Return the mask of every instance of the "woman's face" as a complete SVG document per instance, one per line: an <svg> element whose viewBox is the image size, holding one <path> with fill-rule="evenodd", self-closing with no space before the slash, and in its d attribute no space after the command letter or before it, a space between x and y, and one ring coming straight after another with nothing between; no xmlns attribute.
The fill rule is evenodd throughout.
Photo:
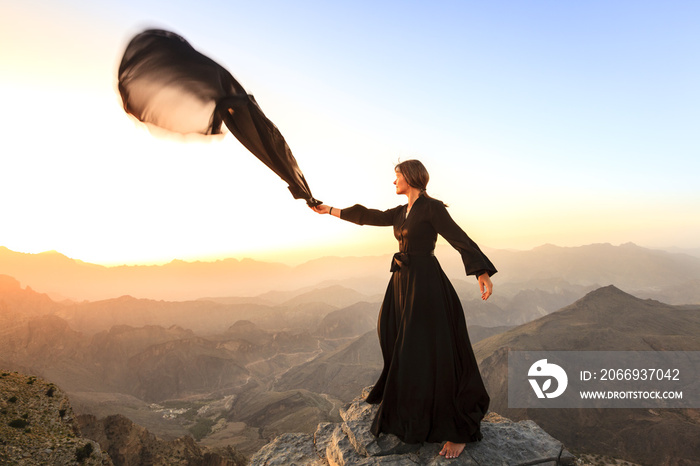
<svg viewBox="0 0 700 466"><path fill-rule="evenodd" d="M409 186L404 177L400 171L395 170L396 178L393 183L396 187L396 194L408 194Z"/></svg>

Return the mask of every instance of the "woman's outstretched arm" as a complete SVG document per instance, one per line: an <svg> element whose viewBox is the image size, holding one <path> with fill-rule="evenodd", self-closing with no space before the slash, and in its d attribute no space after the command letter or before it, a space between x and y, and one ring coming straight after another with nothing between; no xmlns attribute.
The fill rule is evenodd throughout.
<svg viewBox="0 0 700 466"><path fill-rule="evenodd" d="M394 217L399 210L404 206L398 206L388 210L383 211L375 209L370 209L358 204L342 209L321 204L321 205L311 208L320 214L329 214L347 221L361 225L388 226L393 225Z"/></svg>

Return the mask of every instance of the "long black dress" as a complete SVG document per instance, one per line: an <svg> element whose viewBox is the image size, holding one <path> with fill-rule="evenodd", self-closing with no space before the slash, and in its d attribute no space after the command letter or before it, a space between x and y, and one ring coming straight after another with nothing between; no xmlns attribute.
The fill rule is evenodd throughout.
<svg viewBox="0 0 700 466"><path fill-rule="evenodd" d="M391 267L393 273L381 307L378 323L378 331L384 363L383 371L366 401L373 404L382 403L372 425L372 433L378 436L381 432L394 434L407 443L452 441L460 444L480 440L480 422L486 413L490 400L483 383L470 342L462 307L455 291L433 253L438 233L460 252L467 275L494 274L497 270L479 248L451 218L442 202L420 195L406 216L407 204L383 211L357 205L341 210L341 218L360 225L393 226L400 252L394 255Z"/></svg>

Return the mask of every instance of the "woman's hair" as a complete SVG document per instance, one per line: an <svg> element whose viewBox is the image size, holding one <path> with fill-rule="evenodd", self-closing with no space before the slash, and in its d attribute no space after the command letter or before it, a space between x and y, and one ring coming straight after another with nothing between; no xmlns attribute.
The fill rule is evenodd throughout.
<svg viewBox="0 0 700 466"><path fill-rule="evenodd" d="M426 191L429 180L429 174L426 168L419 160L414 159L410 159L399 163L395 166L395 170L401 173L409 186L419 189L421 191L421 195L426 197L432 199L427 193Z"/></svg>

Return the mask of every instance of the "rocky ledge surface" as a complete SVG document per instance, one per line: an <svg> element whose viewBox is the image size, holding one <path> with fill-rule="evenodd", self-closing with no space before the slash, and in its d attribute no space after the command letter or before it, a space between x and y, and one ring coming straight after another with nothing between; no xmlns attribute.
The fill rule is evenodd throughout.
<svg viewBox="0 0 700 466"><path fill-rule="evenodd" d="M366 388L360 396L341 409L342 423L321 423L314 434L293 433L281 435L257 452L250 460L250 466L296 466L306 465L311 466L380 465L387 466L440 465L444 464L478 466L493 465L522 466L529 465L564 466L575 465L576 458L565 449L562 443L553 438L532 421L513 422L494 413L489 413L482 423L483 441L468 444L458 459L447 459L439 455L442 445L430 443L415 445L403 443L395 436L382 434L378 438L371 434L370 426L378 407L363 402L370 388Z"/></svg>

